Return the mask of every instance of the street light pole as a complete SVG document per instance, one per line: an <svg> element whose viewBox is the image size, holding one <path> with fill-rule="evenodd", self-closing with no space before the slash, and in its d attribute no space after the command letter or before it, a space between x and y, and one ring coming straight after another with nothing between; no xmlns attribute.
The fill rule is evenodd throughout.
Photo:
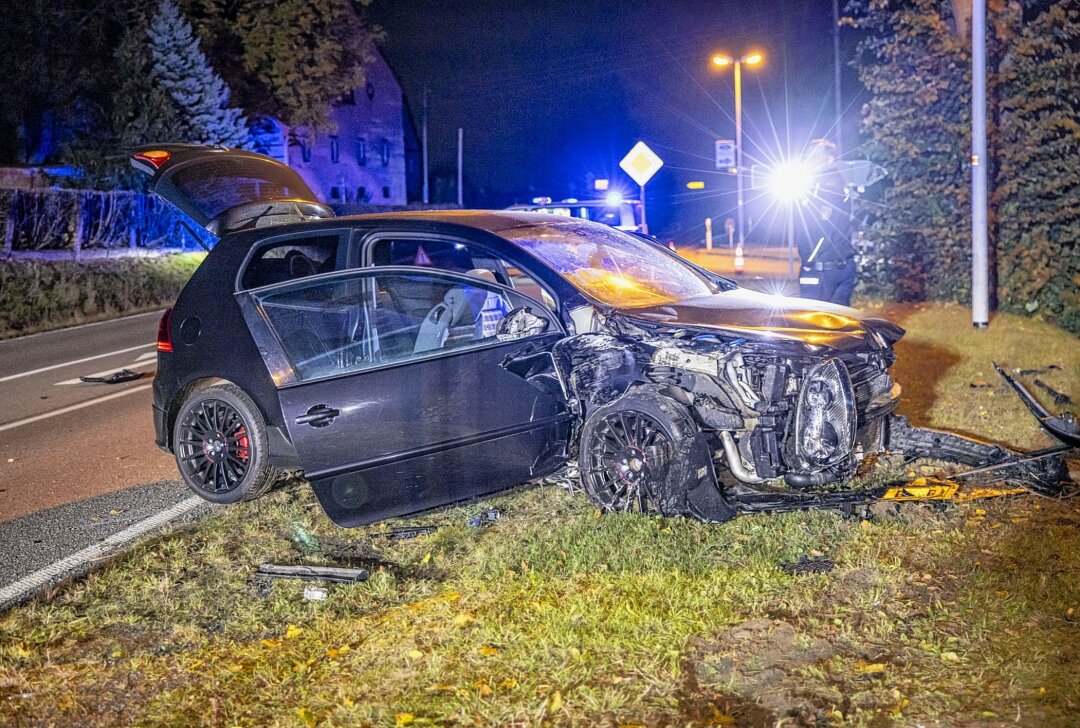
<svg viewBox="0 0 1080 728"><path fill-rule="evenodd" d="M736 167L737 201L738 244L744 245L744 186L742 140L742 92L741 73L742 59L737 59L734 64L735 109L736 125Z"/></svg>
<svg viewBox="0 0 1080 728"><path fill-rule="evenodd" d="M712 61L715 66L722 68L729 65L734 65L735 116L736 128L736 141L735 170L737 190L737 209L738 243L741 247L745 242L745 235L744 182L742 130L742 67L744 63L751 66L759 64L763 61L763 54L755 52L736 58L725 55L714 55Z"/></svg>
<svg viewBox="0 0 1080 728"><path fill-rule="evenodd" d="M986 328L989 324L989 260L987 220L987 120L986 73L986 0L973 0L972 5L972 243L972 319L974 328Z"/></svg>

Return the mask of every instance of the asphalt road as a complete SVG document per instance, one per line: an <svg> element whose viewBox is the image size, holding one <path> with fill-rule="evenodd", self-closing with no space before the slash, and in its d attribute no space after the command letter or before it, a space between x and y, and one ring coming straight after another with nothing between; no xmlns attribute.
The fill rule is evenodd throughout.
<svg viewBox="0 0 1080 728"><path fill-rule="evenodd" d="M39 568L79 550L190 496L178 479L172 458L153 444L150 383L156 363L154 342L159 313L151 313L0 342L0 588ZM141 378L121 384L89 384L79 381L79 376L102 376L126 368L143 374Z"/></svg>
<svg viewBox="0 0 1080 728"><path fill-rule="evenodd" d="M799 294L798 284L789 278L789 262L786 249L750 247L745 248L743 272L736 274L734 251L723 247L716 247L710 252L701 247L684 247L677 250L681 256L702 267L735 280L742 286L763 292L796 296ZM799 266L799 260L796 255L795 266Z"/></svg>

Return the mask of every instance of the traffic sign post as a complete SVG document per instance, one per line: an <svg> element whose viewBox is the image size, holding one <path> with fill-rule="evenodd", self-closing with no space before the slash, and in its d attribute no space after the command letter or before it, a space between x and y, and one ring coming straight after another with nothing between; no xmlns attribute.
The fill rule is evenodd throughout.
<svg viewBox="0 0 1080 728"><path fill-rule="evenodd" d="M620 168L629 175L640 188L640 198L642 210L642 232L648 234L648 227L646 215L645 185L663 165L663 160L644 143L639 141L619 163Z"/></svg>

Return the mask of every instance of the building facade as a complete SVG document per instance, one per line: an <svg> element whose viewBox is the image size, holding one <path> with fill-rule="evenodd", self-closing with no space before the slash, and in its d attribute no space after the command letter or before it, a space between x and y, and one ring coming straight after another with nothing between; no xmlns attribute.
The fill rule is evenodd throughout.
<svg viewBox="0 0 1080 728"><path fill-rule="evenodd" d="M255 150L284 162L295 169L323 202L332 205L377 205L400 206L408 202L407 141L413 137L401 87L391 69L380 54L376 53L376 59L367 70L365 85L353 91L334 104L330 115L332 130L316 132L306 127L289 128L275 119L265 117L251 127Z"/></svg>

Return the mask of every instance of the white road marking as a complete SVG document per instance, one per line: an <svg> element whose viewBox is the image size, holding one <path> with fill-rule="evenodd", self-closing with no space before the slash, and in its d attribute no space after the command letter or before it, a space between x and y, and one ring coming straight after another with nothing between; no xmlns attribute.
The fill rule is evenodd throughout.
<svg viewBox="0 0 1080 728"><path fill-rule="evenodd" d="M207 501L196 496L192 496L151 517L138 522L96 544L92 545L31 574L14 583L0 589L0 610L13 603L22 600L36 591L72 571L103 557L128 544L143 535L194 509Z"/></svg>
<svg viewBox="0 0 1080 728"><path fill-rule="evenodd" d="M130 394L149 389L153 385L148 383L106 395L41 414L0 425L0 432L28 424L64 414Z"/></svg>
<svg viewBox="0 0 1080 728"><path fill-rule="evenodd" d="M140 357L133 363L118 367L114 367L104 371L81 376L96 378L101 378L124 369L131 370L135 370L152 367L156 365L156 352L148 352ZM55 383L55 386L86 384L78 377L71 379ZM151 360L146 357L153 357Z"/></svg>
<svg viewBox="0 0 1080 728"><path fill-rule="evenodd" d="M47 366L36 369L5 376L0 378L1 383L24 377L30 376L44 372L90 361L117 355L129 352L152 347L156 347L156 343L150 343L126 348L102 354Z"/></svg>

